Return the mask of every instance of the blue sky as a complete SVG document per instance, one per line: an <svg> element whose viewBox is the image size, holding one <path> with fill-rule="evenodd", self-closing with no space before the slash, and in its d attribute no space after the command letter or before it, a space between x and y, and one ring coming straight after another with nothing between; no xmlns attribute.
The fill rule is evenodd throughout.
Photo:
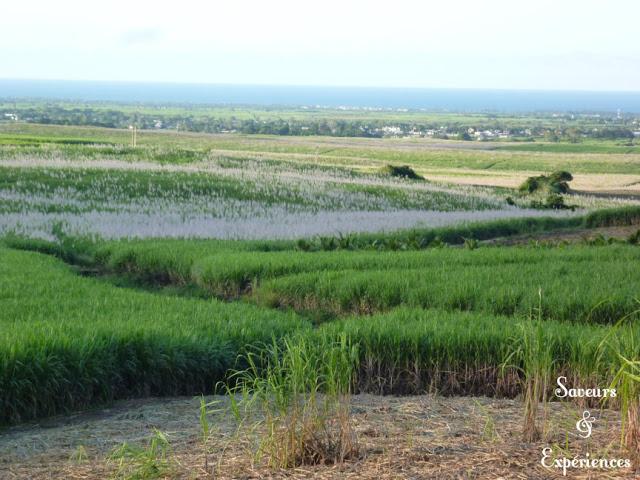
<svg viewBox="0 0 640 480"><path fill-rule="evenodd" d="M639 0L540 0L533 2L495 0L475 1L369 1L351 0L312 2L287 0L257 1L208 1L182 0L174 2L112 0L108 2L71 0L45 1L24 0L3 3L0 19L0 78L13 78L270 84L597 90L640 90L640 39L636 30L640 16Z"/></svg>

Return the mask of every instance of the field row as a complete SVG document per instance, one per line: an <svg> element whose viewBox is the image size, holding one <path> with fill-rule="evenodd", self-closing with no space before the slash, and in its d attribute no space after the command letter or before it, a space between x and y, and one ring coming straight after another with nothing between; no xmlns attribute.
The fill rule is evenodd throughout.
<svg viewBox="0 0 640 480"><path fill-rule="evenodd" d="M328 316L375 313L401 306L478 311L499 315L526 315L540 308L543 317L570 321L612 323L638 309L637 298L640 275L635 266L640 259L640 247L623 245L529 248L431 249L420 251L348 251L314 252L287 251L275 252L215 252L216 247L202 249L197 259L187 252L183 253L165 243L166 255L158 254L159 248L153 244L116 248L111 253L107 247L97 254L98 261L107 271L130 274L144 283L192 285L221 298L237 298L243 296L262 305L273 307L292 307L297 311L321 313ZM589 282L585 281L584 272L589 272Z"/></svg>
<svg viewBox="0 0 640 480"><path fill-rule="evenodd" d="M533 333L543 337L538 345L554 358L553 371L563 372L576 381L598 379L610 381L617 351L636 359L640 342L640 331L633 326L613 327L583 325L577 330L571 324L549 320L542 322L476 313L469 313L403 308L379 316L346 318L312 329L309 322L293 314L241 303L230 303L143 292L114 286L102 280L80 277L60 261L42 254L1 248L0 253L0 295L3 305L0 334L0 423L12 423L100 404L114 399L154 395L194 394L212 392L217 382L225 380L229 368L243 366L243 354L275 339L303 337L314 342L333 341L345 334L357 349L359 366L355 386L358 390L382 393L413 393L427 390L458 394L515 395L520 389L519 369L526 360L522 341Z"/></svg>

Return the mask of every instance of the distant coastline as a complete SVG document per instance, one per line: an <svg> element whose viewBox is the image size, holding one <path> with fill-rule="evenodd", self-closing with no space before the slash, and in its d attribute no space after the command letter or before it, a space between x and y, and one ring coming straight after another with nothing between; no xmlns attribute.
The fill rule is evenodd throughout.
<svg viewBox="0 0 640 480"><path fill-rule="evenodd" d="M498 112L574 111L579 112L615 112L640 113L640 92L604 92L570 91L408 88L290 86L155 83L0 79L0 99L39 99L141 103L212 104L276 106L317 106L340 108L400 109L463 112L493 111Z"/></svg>

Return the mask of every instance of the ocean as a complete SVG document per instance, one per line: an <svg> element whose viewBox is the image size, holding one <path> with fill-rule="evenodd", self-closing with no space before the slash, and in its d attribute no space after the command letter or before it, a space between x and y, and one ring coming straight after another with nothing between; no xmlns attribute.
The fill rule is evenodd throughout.
<svg viewBox="0 0 640 480"><path fill-rule="evenodd" d="M18 80L0 79L0 99L39 99L144 103L156 103L228 105L351 107L370 108L465 112L491 111L496 112L615 112L640 113L640 92L613 92L513 90L453 89L427 88L394 88L242 85L115 82L46 80Z"/></svg>

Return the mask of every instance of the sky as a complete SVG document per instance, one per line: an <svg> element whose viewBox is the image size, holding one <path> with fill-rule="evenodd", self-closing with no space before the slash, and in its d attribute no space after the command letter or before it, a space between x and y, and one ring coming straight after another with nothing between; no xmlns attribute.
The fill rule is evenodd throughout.
<svg viewBox="0 0 640 480"><path fill-rule="evenodd" d="M241 1L185 0L170 2L139 0L111 0L107 2L87 0L4 1L0 18L0 78L177 82L288 85L591 90L640 90L640 39L637 26L640 15L640 0L539 0L429 1L325 0L313 3L302 0Z"/></svg>

